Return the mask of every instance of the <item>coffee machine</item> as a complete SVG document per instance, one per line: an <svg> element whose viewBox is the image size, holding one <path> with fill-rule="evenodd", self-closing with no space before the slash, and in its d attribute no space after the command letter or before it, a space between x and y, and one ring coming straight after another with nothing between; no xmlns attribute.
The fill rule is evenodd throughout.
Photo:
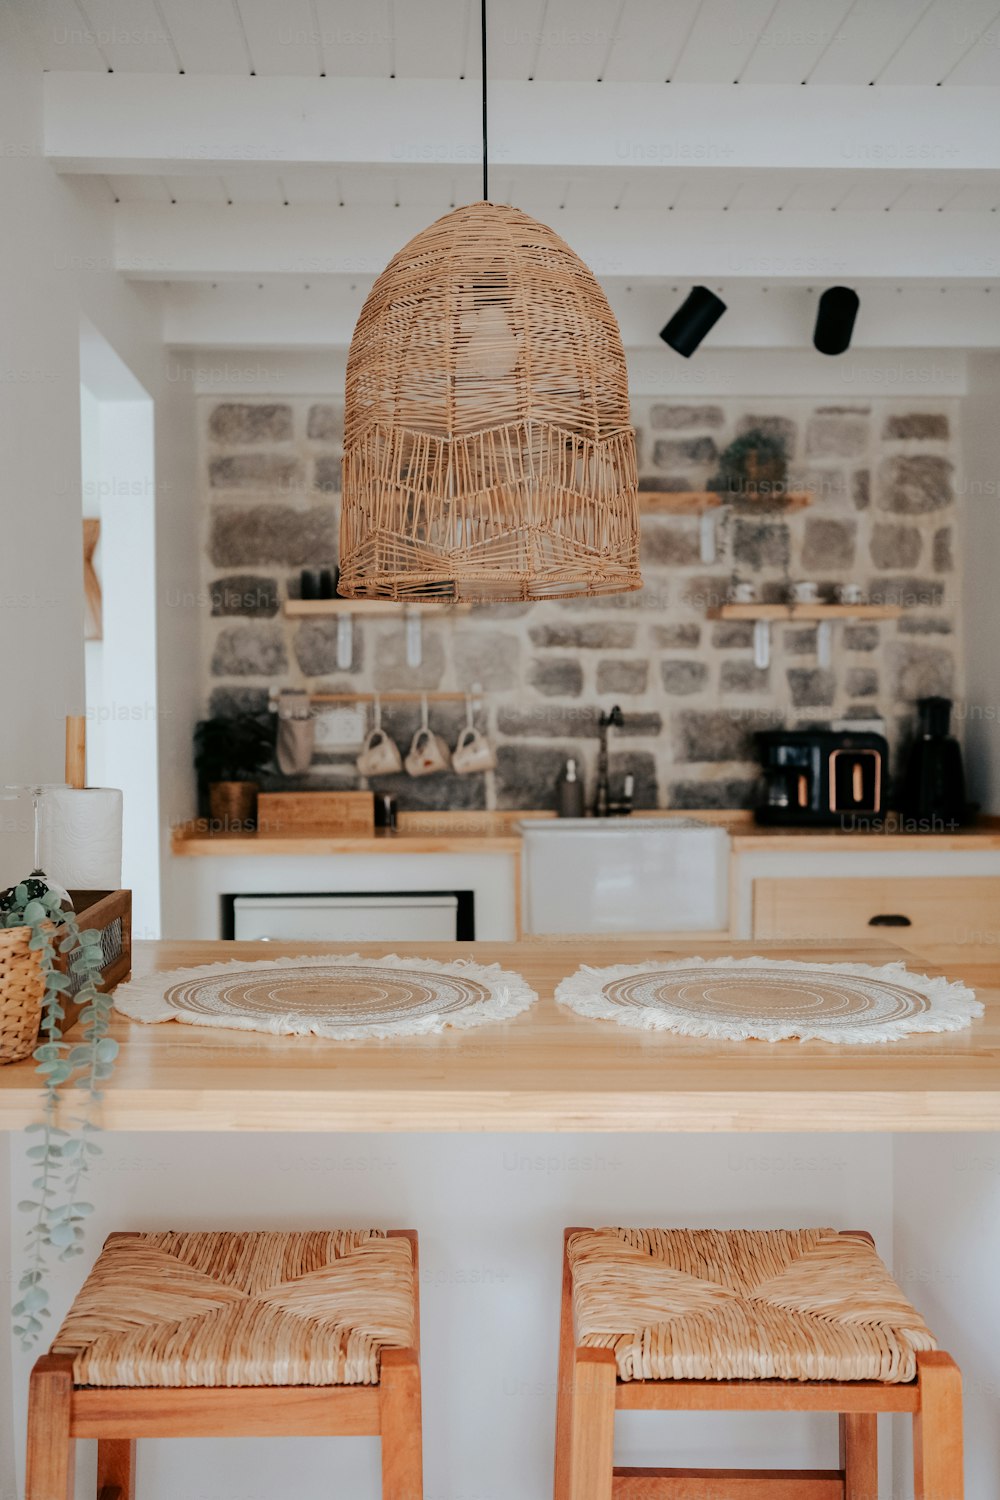
<svg viewBox="0 0 1000 1500"><path fill-rule="evenodd" d="M939 823L946 827L955 827L971 821L977 809L967 803L961 747L950 733L951 699L933 696L918 700L918 728L909 755L900 790L900 809L905 817L929 826Z"/></svg>
<svg viewBox="0 0 1000 1500"><path fill-rule="evenodd" d="M756 821L762 824L836 826L852 815L874 817L886 813L888 746L881 734L814 728L796 730L777 729L759 732L754 736L763 770L763 796L755 811Z"/></svg>

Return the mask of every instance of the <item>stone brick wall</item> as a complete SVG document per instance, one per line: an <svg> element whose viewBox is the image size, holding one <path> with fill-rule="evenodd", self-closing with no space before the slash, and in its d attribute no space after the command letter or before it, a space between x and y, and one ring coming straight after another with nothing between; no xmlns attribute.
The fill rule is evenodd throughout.
<svg viewBox="0 0 1000 1500"><path fill-rule="evenodd" d="M811 490L813 506L787 515L719 513L717 562L701 564L697 518L643 517L643 591L618 598L479 608L463 618L426 622L422 667L407 667L402 623L384 619L356 622L351 670L336 671L336 621L286 621L280 605L298 590L298 569L336 562L342 409L336 399L203 400L199 403L206 531L200 592L205 608L203 667L206 705L217 713L264 706L269 686L307 685L316 690L465 689L479 682L487 695L482 721L498 745L498 768L486 776L386 780L411 807L551 806L553 781L568 754L583 762L592 786L598 708L621 702L627 727L613 732L612 777L635 774L639 806L745 806L753 796L752 730L776 723L799 725L844 716L884 719L896 752L911 722L916 697L960 692L956 402L888 401L637 401L635 410L642 486L650 490L703 488L724 445L753 425L780 432L789 445L792 487ZM871 599L906 606L898 622L837 624L830 668L819 667L814 626L775 626L769 669L753 666L751 625L706 619L736 579L756 581L762 598L780 600L790 580L815 579L827 598L838 581L857 580ZM318 755L308 786L356 785L352 754ZM404 750L419 718L416 704L387 708L384 721ZM464 711L449 703L433 713L432 724L453 741Z"/></svg>

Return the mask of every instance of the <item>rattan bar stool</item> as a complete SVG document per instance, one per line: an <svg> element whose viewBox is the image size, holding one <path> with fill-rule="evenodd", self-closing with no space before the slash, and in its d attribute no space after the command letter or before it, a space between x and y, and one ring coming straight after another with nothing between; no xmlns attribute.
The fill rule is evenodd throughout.
<svg viewBox="0 0 1000 1500"><path fill-rule="evenodd" d="M137 1438L372 1435L381 1436L383 1500L422 1500L422 1463L417 1234L411 1231L368 1231L119 1233L110 1236L47 1355L36 1361L30 1382L25 1500L68 1500L72 1496L75 1438L98 1439L98 1500L135 1500Z"/></svg>
<svg viewBox="0 0 1000 1500"><path fill-rule="evenodd" d="M930 1332L892 1279L865 1232L639 1230L606 1228L566 1230L556 1441L555 1500L768 1500L878 1500L877 1413L906 1411L914 1416L915 1500L963 1500L961 1375L951 1357L937 1350ZM615 1410L808 1411L840 1414L840 1468L833 1470L721 1470L614 1468Z"/></svg>

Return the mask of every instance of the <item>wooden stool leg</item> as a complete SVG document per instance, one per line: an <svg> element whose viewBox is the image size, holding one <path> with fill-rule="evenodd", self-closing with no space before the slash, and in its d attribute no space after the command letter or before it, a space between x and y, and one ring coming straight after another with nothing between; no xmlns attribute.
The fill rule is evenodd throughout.
<svg viewBox="0 0 1000 1500"><path fill-rule="evenodd" d="M849 1413L840 1415L840 1465L845 1473L845 1500L879 1500L878 1471L877 1416L873 1414Z"/></svg>
<svg viewBox="0 0 1000 1500"><path fill-rule="evenodd" d="M30 1376L26 1465L25 1500L72 1500L75 1445L70 1436L71 1401L73 1386L73 1361L71 1357L47 1355L37 1361Z"/></svg>
<svg viewBox="0 0 1000 1500"><path fill-rule="evenodd" d="M570 1480L572 1441L572 1398L575 1356L572 1302L572 1277L568 1258L564 1247L560 1332L557 1378L555 1467L554 1484L554 1500L570 1500ZM566 1231L566 1239L572 1231Z"/></svg>
<svg viewBox="0 0 1000 1500"><path fill-rule="evenodd" d="M572 1399L571 1500L612 1500L613 1481L616 1365L613 1350L580 1348L575 1351Z"/></svg>
<svg viewBox="0 0 1000 1500"><path fill-rule="evenodd" d="M381 1355L380 1394L382 1462L382 1500L423 1500L421 1397L419 1364L415 1350L384 1350Z"/></svg>
<svg viewBox="0 0 1000 1500"><path fill-rule="evenodd" d="M136 1441L125 1439L99 1439L98 1444L97 1477L97 1500L135 1500L135 1461Z"/></svg>
<svg viewBox="0 0 1000 1500"><path fill-rule="evenodd" d="M949 1355L938 1350L917 1353L918 1380L920 1391L920 1410L914 1417L914 1464L915 1500L964 1500L962 1392L961 1373Z"/></svg>

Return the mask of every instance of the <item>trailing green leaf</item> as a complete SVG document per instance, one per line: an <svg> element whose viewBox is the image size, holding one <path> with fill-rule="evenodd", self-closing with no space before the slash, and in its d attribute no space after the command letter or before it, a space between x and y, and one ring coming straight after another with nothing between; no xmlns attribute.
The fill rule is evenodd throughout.
<svg viewBox="0 0 1000 1500"><path fill-rule="evenodd" d="M36 953L45 981L39 1042L33 1055L43 1082L43 1119L27 1128L41 1139L27 1148L27 1157L41 1169L31 1183L37 1197L20 1202L18 1209L33 1216L27 1234L28 1264L19 1282L20 1299L13 1308L15 1333L26 1350L36 1343L49 1313L47 1283L51 1251L61 1260L83 1253L83 1222L94 1210L78 1190L100 1148L91 1137L98 1129L89 1115L102 1096L99 1086L110 1076L119 1045L107 1035L112 1007L110 998L99 991L104 959L99 930L80 930L75 912L63 910L59 893L41 887L36 876L4 893L0 927L29 926L29 950ZM86 1103L73 1135L57 1123L58 1089L72 1079L84 1090ZM65 1018L63 999L72 994L79 1007L80 1040L63 1041L60 1024ZM57 968L57 948L74 980Z"/></svg>

